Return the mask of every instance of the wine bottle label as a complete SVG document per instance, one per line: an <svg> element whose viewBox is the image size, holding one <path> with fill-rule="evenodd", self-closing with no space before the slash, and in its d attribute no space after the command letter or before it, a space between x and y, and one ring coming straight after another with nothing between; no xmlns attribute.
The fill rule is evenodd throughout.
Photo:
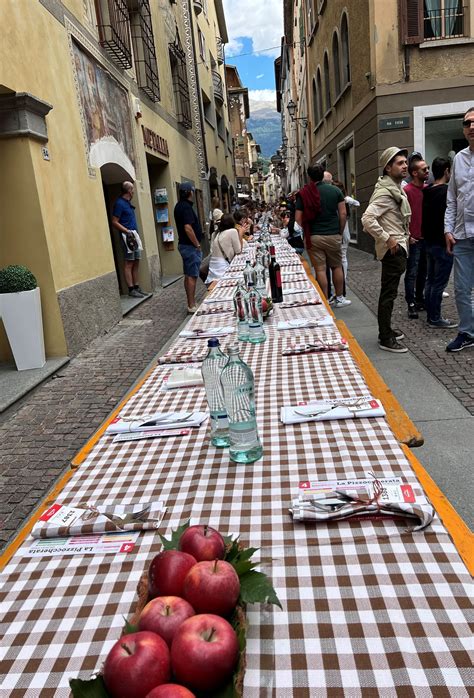
<svg viewBox="0 0 474 698"><path fill-rule="evenodd" d="M280 270L276 270L276 284L278 287L282 287L281 274Z"/></svg>

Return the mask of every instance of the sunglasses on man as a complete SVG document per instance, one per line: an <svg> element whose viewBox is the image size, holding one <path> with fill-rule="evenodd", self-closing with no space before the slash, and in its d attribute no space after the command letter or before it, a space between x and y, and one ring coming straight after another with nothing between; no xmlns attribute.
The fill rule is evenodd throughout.
<svg viewBox="0 0 474 698"><path fill-rule="evenodd" d="M470 128L473 124L474 126L474 120L472 120L466 119L468 120L463 120L462 124L464 128Z"/></svg>

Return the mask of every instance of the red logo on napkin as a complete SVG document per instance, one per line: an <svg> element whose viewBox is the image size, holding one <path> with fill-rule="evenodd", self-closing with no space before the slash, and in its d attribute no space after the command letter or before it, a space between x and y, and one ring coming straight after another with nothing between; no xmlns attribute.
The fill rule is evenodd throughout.
<svg viewBox="0 0 474 698"><path fill-rule="evenodd" d="M415 503L416 500L413 491L412 487L409 485L403 485L401 488L402 494L405 502L410 503Z"/></svg>
<svg viewBox="0 0 474 698"><path fill-rule="evenodd" d="M47 521L50 519L61 509L62 505L58 504L55 504L47 510L40 518L39 520L42 521Z"/></svg>

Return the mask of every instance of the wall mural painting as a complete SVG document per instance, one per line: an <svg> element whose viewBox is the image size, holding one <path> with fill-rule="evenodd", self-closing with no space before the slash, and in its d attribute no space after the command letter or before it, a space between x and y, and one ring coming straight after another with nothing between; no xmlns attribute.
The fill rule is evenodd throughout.
<svg viewBox="0 0 474 698"><path fill-rule="evenodd" d="M86 133L89 147L104 138L114 138L134 165L135 163L132 132L129 117L130 110L127 92L73 42L74 59L85 123Z"/></svg>

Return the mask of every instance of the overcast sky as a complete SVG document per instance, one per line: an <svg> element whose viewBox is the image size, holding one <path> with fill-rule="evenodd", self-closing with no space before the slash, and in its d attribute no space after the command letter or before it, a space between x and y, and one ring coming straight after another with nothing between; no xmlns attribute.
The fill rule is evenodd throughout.
<svg viewBox="0 0 474 698"><path fill-rule="evenodd" d="M229 41L226 47L226 62L237 66L243 84L249 88L251 100L275 102L274 60L280 53L280 47L283 30L283 0L223 0ZM263 49L270 49L254 55L238 56L243 53L247 54L257 52Z"/></svg>

